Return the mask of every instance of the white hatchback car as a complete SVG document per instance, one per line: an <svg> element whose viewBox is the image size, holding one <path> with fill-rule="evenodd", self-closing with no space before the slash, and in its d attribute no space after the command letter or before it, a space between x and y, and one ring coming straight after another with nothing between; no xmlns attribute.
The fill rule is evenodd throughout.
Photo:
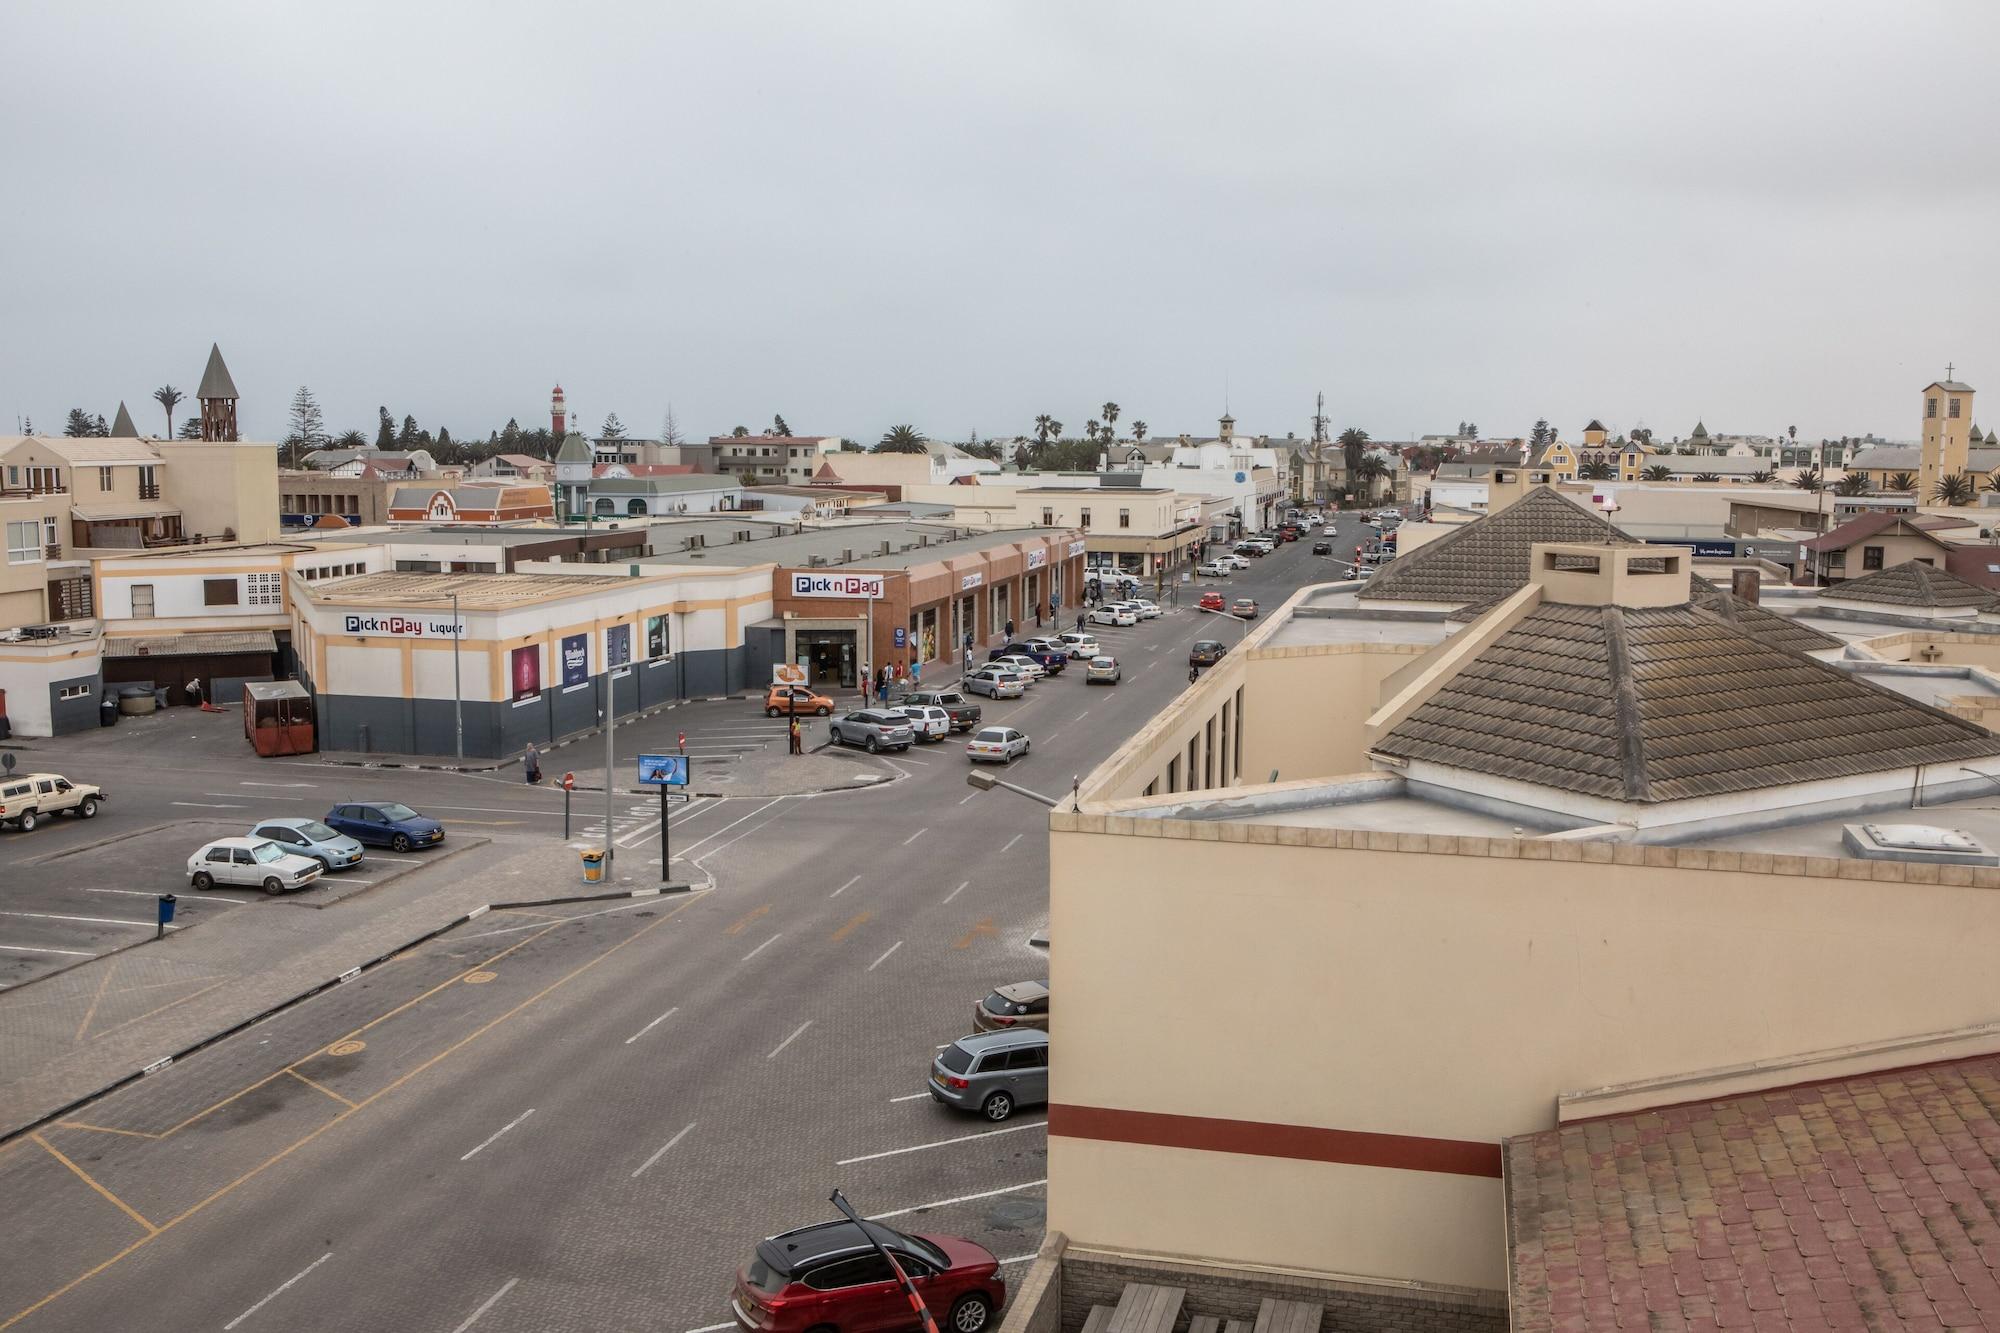
<svg viewBox="0 0 2000 1333"><path fill-rule="evenodd" d="M1136 611L1121 604L1106 604L1098 606L1090 615L1089 620L1095 624L1128 627L1137 625L1139 618Z"/></svg>
<svg viewBox="0 0 2000 1333"><path fill-rule="evenodd" d="M1084 632L1070 631L1057 636L1072 660L1093 657L1099 655L1099 647L1093 635Z"/></svg>
<svg viewBox="0 0 2000 1333"><path fill-rule="evenodd" d="M1007 667L1026 677L1031 683L1039 681L1048 674L1047 670L1036 660L1023 654L1010 654L991 659L992 663Z"/></svg>
<svg viewBox="0 0 2000 1333"><path fill-rule="evenodd" d="M1237 567L1232 563L1225 563L1219 559L1198 565L1193 572L1199 577L1228 577Z"/></svg>
<svg viewBox="0 0 2000 1333"><path fill-rule="evenodd" d="M1235 570L1247 570L1252 566L1249 558L1232 552L1217 557L1215 563L1226 565Z"/></svg>
<svg viewBox="0 0 2000 1333"><path fill-rule="evenodd" d="M219 884L258 887L273 896L291 889L303 888L321 875L323 868L319 860L287 852L272 840L250 837L227 837L206 844L188 859L187 870L192 888L206 890Z"/></svg>

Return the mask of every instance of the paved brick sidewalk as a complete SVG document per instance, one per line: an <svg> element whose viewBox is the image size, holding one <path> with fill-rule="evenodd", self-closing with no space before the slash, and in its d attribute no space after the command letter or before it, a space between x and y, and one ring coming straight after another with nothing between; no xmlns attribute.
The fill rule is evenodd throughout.
<svg viewBox="0 0 2000 1333"><path fill-rule="evenodd" d="M0 995L0 1136L8 1135L86 1096L443 926L482 904L609 892L652 885L583 884L575 851L563 844L529 847L512 844L481 847L462 857L411 872L352 902L312 912L282 901L261 903L227 919L114 953Z"/></svg>

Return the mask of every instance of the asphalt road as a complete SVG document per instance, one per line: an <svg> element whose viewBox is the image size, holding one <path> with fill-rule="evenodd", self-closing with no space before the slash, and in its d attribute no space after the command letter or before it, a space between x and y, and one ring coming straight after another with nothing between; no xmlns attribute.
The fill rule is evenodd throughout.
<svg viewBox="0 0 2000 1333"><path fill-rule="evenodd" d="M1041 1238L1046 1144L1039 1110L994 1127L931 1103L922 1088L932 1051L969 1028L971 1006L994 985L1046 976L1045 956L1025 941L1046 920L1046 811L1017 795L970 789L961 745L948 742L895 757L907 777L874 789L816 797L732 800L676 836L676 850L714 873L720 888L686 898L491 916L88 1108L70 1122L1 1149L0 1328L93 1330L137 1326L188 1329L704 1330L727 1322L727 1285L759 1236L827 1217L830 1188L910 1229L967 1235L996 1252L1015 1280ZM1183 590L1180 609L1137 628L1097 630L1127 671L1119 687L1087 687L1075 671L985 711L1028 732L1035 744L1008 779L1054 795L1128 737L1186 684L1185 646L1217 630ZM545 793L424 773L450 801L522 822L493 837L550 837ZM1267 608L1329 571L1294 544L1228 582ZM342 775L340 788L407 796L411 774ZM143 796L127 772L125 808L173 808L174 788ZM231 794L237 770L177 786Z"/></svg>

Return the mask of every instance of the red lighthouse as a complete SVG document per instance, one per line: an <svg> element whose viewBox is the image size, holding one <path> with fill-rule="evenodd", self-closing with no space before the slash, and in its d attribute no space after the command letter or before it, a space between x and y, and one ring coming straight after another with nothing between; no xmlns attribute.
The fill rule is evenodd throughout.
<svg viewBox="0 0 2000 1333"><path fill-rule="evenodd" d="M565 396L561 384L556 384L551 397L552 434L559 443L566 433L566 415Z"/></svg>

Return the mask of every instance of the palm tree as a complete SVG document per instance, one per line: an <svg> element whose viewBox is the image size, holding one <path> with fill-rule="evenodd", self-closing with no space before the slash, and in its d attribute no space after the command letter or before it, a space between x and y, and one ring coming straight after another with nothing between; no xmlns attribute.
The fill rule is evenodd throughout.
<svg viewBox="0 0 2000 1333"><path fill-rule="evenodd" d="M1775 480L1775 472L1769 469L1757 469L1748 474L1747 480L1753 483L1768 483Z"/></svg>
<svg viewBox="0 0 2000 1333"><path fill-rule="evenodd" d="M1351 485L1359 475L1369 442L1369 434L1362 429L1351 427L1343 430L1337 441L1342 450L1344 471Z"/></svg>
<svg viewBox="0 0 2000 1333"><path fill-rule="evenodd" d="M1671 471L1669 467L1657 464L1646 467L1641 474L1644 481L1667 481L1671 479Z"/></svg>
<svg viewBox="0 0 2000 1333"><path fill-rule="evenodd" d="M367 448L370 443L369 436L358 430L350 429L343 432L333 440L332 447L344 449L356 449Z"/></svg>
<svg viewBox="0 0 2000 1333"><path fill-rule="evenodd" d="M1793 484L1799 489L1811 492L1816 492L1823 488L1823 478L1818 466L1811 466L1801 470L1795 478Z"/></svg>
<svg viewBox="0 0 2000 1333"><path fill-rule="evenodd" d="M1098 420L1092 419L1087 421L1086 426L1086 439L1094 442L1097 440L1100 427Z"/></svg>
<svg viewBox="0 0 2000 1333"><path fill-rule="evenodd" d="M171 384L162 386L153 392L152 397L162 405L167 415L168 427L166 438L172 439L174 432L174 410L180 401L184 401L184 395Z"/></svg>
<svg viewBox="0 0 2000 1333"><path fill-rule="evenodd" d="M1063 424L1046 413L1035 417L1034 432L1038 443L1045 445L1053 439L1060 439Z"/></svg>
<svg viewBox="0 0 2000 1333"><path fill-rule="evenodd" d="M1857 497L1871 494L1866 474L1859 472L1851 472L1843 475L1842 479L1833 488L1836 494L1847 497ZM2000 490L2000 485L1996 485L1993 489Z"/></svg>
<svg viewBox="0 0 2000 1333"><path fill-rule="evenodd" d="M1104 431L1107 442L1115 437L1114 425L1121 413L1121 408L1117 403L1108 401L1101 406L1100 415L1104 424Z"/></svg>
<svg viewBox="0 0 2000 1333"><path fill-rule="evenodd" d="M1354 471L1349 476L1361 484L1359 488L1363 495L1373 495L1375 488L1374 483L1391 476L1391 469L1377 456L1370 454L1364 454Z"/></svg>
<svg viewBox="0 0 2000 1333"><path fill-rule="evenodd" d="M1986 476L1984 489L1989 492L2000 492L2000 470Z"/></svg>
<svg viewBox="0 0 2000 1333"><path fill-rule="evenodd" d="M1580 480L1594 481L1611 480L1616 475L1609 461L1593 460L1582 464L1577 471Z"/></svg>
<svg viewBox="0 0 2000 1333"><path fill-rule="evenodd" d="M1977 486L1964 471L1941 477L1935 486L1931 498L1932 503L1953 507L1970 506L1977 498Z"/></svg>
<svg viewBox="0 0 2000 1333"><path fill-rule="evenodd" d="M1144 443L1148 433L1148 423L1143 420L1135 420L1131 427L1133 438L1136 442Z"/></svg>
<svg viewBox="0 0 2000 1333"><path fill-rule="evenodd" d="M1897 472L1889 475L1886 481L1886 489L1893 491L1913 491L1916 487L1916 478L1908 472Z"/></svg>
<svg viewBox="0 0 2000 1333"><path fill-rule="evenodd" d="M907 454L928 452L926 438L918 428L908 424L897 424L887 430L875 447L875 452L903 453Z"/></svg>
<svg viewBox="0 0 2000 1333"><path fill-rule="evenodd" d="M1710 472L1701 472L1694 475L1692 480L1698 483L1718 483L1721 479L1718 473Z"/></svg>

